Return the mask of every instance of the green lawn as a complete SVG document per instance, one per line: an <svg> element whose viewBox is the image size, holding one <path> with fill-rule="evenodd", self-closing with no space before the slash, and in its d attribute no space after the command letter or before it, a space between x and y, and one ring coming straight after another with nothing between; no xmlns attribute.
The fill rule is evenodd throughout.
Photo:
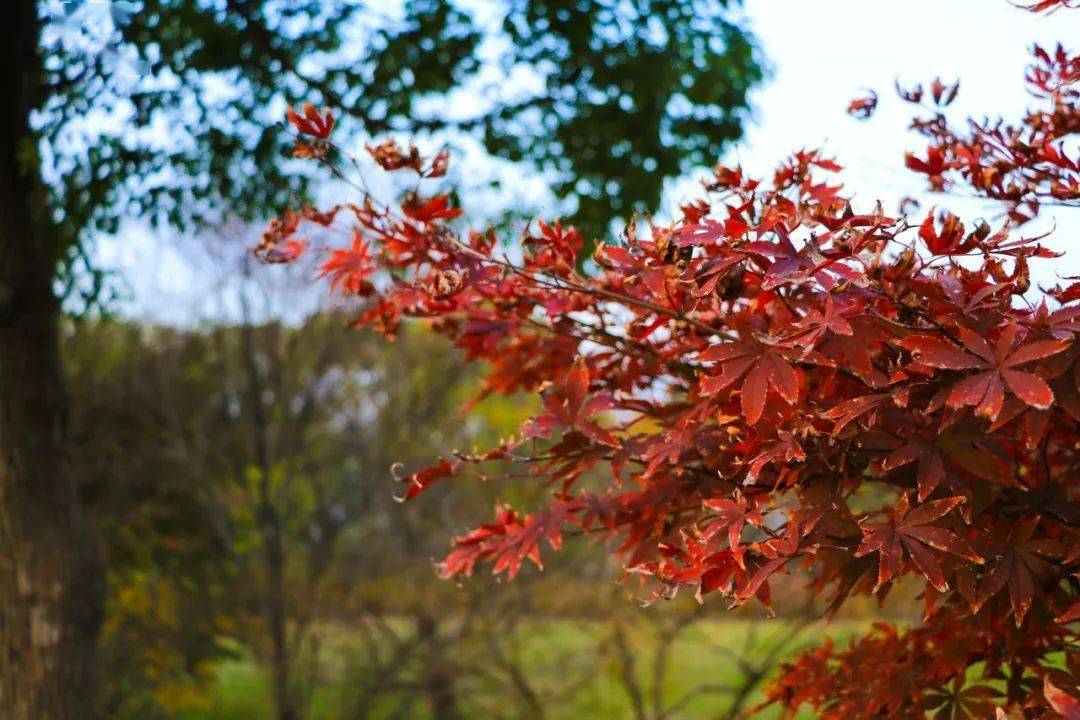
<svg viewBox="0 0 1080 720"><path fill-rule="evenodd" d="M625 669L607 643L609 626L588 620L533 620L513 646L524 671L541 696L560 699L544 703L545 720L616 719L633 718L630 696L622 679ZM777 643L791 635L793 624L784 620L734 620L702 620L684 631L671 646L661 696L668 706L700 686L739 686L745 678L738 659L760 662ZM313 720L343 720L357 716L347 711L353 690L365 681L358 640L341 626L332 625L321 628L323 643L319 658L320 680L312 699L309 717ZM249 658L222 663L217 672L211 711L184 720L261 720L272 717L269 680L264 669ZM498 711L507 717L517 717L513 708L518 699L508 688L508 682L496 673L489 677L468 676L456 687L459 700L468 718L486 718ZM655 634L645 625L629 627L626 636L648 707L653 703ZM369 719L400 717L423 720L431 717L426 696L414 689L388 693L369 709ZM792 658L801 647L820 642L826 635L839 640L866 631L867 621L839 621L829 624L819 622L806 627L779 657ZM732 702L730 693L698 695L669 718L721 718ZM495 665L475 647L451 647L447 655L474 665ZM747 706L762 698L756 690ZM779 713L767 712L761 717L777 717Z"/></svg>

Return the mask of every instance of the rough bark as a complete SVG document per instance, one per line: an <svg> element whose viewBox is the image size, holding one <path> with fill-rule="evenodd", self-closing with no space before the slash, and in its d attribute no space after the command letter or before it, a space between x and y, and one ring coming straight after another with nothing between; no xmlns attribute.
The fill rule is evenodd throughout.
<svg viewBox="0 0 1080 720"><path fill-rule="evenodd" d="M0 111L0 431L0 718L7 720L63 720L92 717L94 657L103 592L100 556L82 509L67 456L66 405L58 340L59 303L52 291L56 256L55 236L49 232L34 140L28 121L40 91L41 69L38 48L40 25L34 0L10 0L0 5L0 25L9 93Z"/></svg>

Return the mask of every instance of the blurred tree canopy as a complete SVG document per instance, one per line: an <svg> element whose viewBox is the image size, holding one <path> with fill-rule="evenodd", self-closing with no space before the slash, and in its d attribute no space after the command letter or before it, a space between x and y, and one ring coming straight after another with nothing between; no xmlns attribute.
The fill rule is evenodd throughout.
<svg viewBox="0 0 1080 720"><path fill-rule="evenodd" d="M397 504L389 467L402 460L406 472L428 464L438 448L484 445L517 430L531 409L520 397L489 396L462 419L459 405L480 391L480 376L446 340L416 323L406 323L394 344L364 331L342 332L345 315L325 313L294 327L275 322L182 330L111 321L66 322L62 349L71 393L72 459L83 498L97 507L107 563L108 592L98 660L97 717L124 720L220 718L509 718L630 717L630 706L649 700L651 718L701 717L701 707L717 718L725 704L744 702L801 627L804 595L794 583L776 594L782 618L763 631L764 648L753 641L752 613L734 622L749 633L745 645L718 652L702 641L686 646L686 632L714 641L720 626L695 626L728 611L687 602L648 611L627 600L641 594L636 583L610 585L613 569L601 546L574 545L551 558L544 572L529 572L497 590L486 572L460 584L437 579L431 560L445 553L447 537L477 522L477 508L503 500L517 505L533 503L548 490L533 477L432 487L425 502ZM679 715L679 695L662 677L690 663L728 672L728 686L705 674L685 688L700 704ZM253 668L264 685L222 688L229 667ZM230 714L217 705L230 690L242 694L246 712ZM636 664L628 645L654 655ZM901 588L908 605L917 616L922 604ZM575 712L603 699L605 711Z"/></svg>
<svg viewBox="0 0 1080 720"><path fill-rule="evenodd" d="M435 579L430 560L444 551L444 537L476 520L469 497L447 494L441 506L399 505L389 469L397 461L420 467L443 442L465 445L491 441L515 428L527 411L502 399L484 403L468 423L460 422L459 405L478 391L475 373L443 339L417 326L405 326L397 342L389 345L369 333L340 331L345 317L327 313L293 328L276 322L186 331L109 322L69 324L63 346L71 394L73 460L84 499L98 508L109 576L100 658L100 715L111 718L161 718L204 707L216 664L246 648L276 679L279 716L302 716L314 684L312 655L318 652L314 623L355 613L390 612L433 619L452 605L456 587ZM495 488L476 487L493 503Z"/></svg>
<svg viewBox="0 0 1080 720"><path fill-rule="evenodd" d="M306 101L326 105L345 115L360 136L416 136L446 130L445 139L471 134L493 155L526 164L552 177L555 193L577 207L575 219L589 234L603 234L613 217L657 207L665 178L716 160L727 143L739 137L748 114L748 92L764 75L759 49L738 12L740 0L510 0L503 2L312 0L153 0L103 3L41 1L46 79L34 123L43 138L43 169L64 253L79 252L80 233L115 230L124 216L182 225L228 214L254 220L307 194L307 179L283 158L278 123L286 106Z"/></svg>

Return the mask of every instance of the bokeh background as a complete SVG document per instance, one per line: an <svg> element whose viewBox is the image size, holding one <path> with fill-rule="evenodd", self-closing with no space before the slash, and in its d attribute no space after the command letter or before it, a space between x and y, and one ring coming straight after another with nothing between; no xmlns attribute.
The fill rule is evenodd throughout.
<svg viewBox="0 0 1080 720"><path fill-rule="evenodd" d="M142 2L43 2L45 65L53 83L36 116L42 172L61 243L57 286L65 299L64 346L80 494L104 535L108 584L101 667L103 715L123 719L628 718L647 720L738 717L758 702L770 673L808 644L918 617L920 602L902 587L882 607L849 603L828 623L795 582L778 581L776 618L753 606L730 613L721 601L699 605L690 597L643 606L643 594L595 544L578 543L507 585L481 576L457 584L437 579L434 565L453 535L484 519L498 500L525 506L546 490L536 477L499 487L461 481L401 505L390 467L423 467L448 449L486 444L514 431L532 408L530 397L476 399L480 373L421 325L406 327L393 343L348 325L356 309L317 286L314 266L262 267L249 254L270 217L303 201L323 205L355 199L356 189L289 157L284 110L303 101L331 107L342 120L335 137L376 195L393 198L409 189L374 170L362 147L389 137L453 153L447 184L473 226L494 225L510 245L531 217L564 217L596 240L611 239L634 212L672 219L719 159L764 174L793 149L821 146L846 166L842 179L867 205L915 197L926 209L946 201L966 217L996 219L990 207L974 199L933 197L903 167L904 150L921 150L892 84L960 79L956 115L1018 115L1027 103L1022 74L1030 46L1080 37L1076 15L1025 15L1002 0L914 0L902 3L687 0L146 0ZM1054 230L1050 245L1066 250L1080 218L1052 209L1024 233ZM848 102L869 89L880 93L880 109L869 123L847 115ZM1057 282L1035 268L1036 283Z"/></svg>

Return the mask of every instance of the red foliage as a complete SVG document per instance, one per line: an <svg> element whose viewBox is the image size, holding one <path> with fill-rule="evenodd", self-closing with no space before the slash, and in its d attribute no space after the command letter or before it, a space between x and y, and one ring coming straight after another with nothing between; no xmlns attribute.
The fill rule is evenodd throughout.
<svg viewBox="0 0 1080 720"><path fill-rule="evenodd" d="M300 114L291 108L286 111L287 119L299 133L311 136L317 139L326 140L334 129L336 122L330 110L325 108L318 110L310 103L304 103Z"/></svg>
<svg viewBox="0 0 1080 720"><path fill-rule="evenodd" d="M391 332L403 318L424 318L489 368L486 392L537 392L543 406L515 438L482 455L457 454L405 479L410 497L449 478L514 463L551 486L551 503L525 515L500 506L495 521L458 538L442 566L443 575L470 574L481 562L512 577L526 559L540 565L542 544L558 549L566 530L611 536L627 570L653 583L658 597L686 588L741 604L755 598L768 605L770 577L784 571L805 573L834 609L853 593L883 596L904 575L924 581L924 624L905 631L882 626L846 648L824 645L784 668L768 699L791 711L807 705L824 718L982 718L1006 711L1030 718L1077 715L1080 656L1074 652L1080 593L1080 508L1074 476L1080 460L1080 298L1075 285L1029 302L1028 262L1056 257L1034 238L980 224L970 231L950 213L912 223L876 208L857 210L838 184L822 179L840 166L811 150L795 154L769 178L753 179L739 168L718 167L705 198L685 207L684 221L641 228L631 221L620 244L600 245L587 272L578 269L581 239L572 228L540 223L512 256L500 251L492 234L460 231L449 198L407 196L396 210L370 199L303 217L324 225L346 215L356 231L349 247L329 249L323 271L335 289L365 301L358 321ZM926 155L907 160L937 188L966 188L1005 202L1015 219L1026 220L1048 202L1080 203L1078 160L1064 139L1079 128L1077 56L1036 50L1036 65L1027 77L1041 104L1018 125L971 123L964 132L952 130L940 112L914 126L930 139ZM388 143L369 149L378 164L428 177L443 174L445 154L426 164L417 151ZM297 215L288 215L269 230L259 251L270 257L298 226ZM905 92L912 101L948 105L957 88L938 82ZM603 492L583 488L584 475L610 480Z"/></svg>
<svg viewBox="0 0 1080 720"><path fill-rule="evenodd" d="M1026 2L1018 2L1018 6L1033 12L1050 12L1062 8L1075 8L1080 6L1076 0L1029 0Z"/></svg>
<svg viewBox="0 0 1080 720"><path fill-rule="evenodd" d="M912 128L928 139L925 157L912 153L907 155L907 167L928 177L931 187L936 190L968 189L978 195L1005 202L1014 221L1025 222L1033 218L1043 204L1068 205L1080 202L1080 167L1074 149L1071 153L1067 143L1080 129L1080 118L1075 110L1080 91L1076 88L1080 73L1080 56L1069 52L1059 45L1053 53L1035 46L1033 64L1028 68L1026 79L1030 93L1043 102L1015 125L1000 119L967 120L961 127L953 127L943 110L956 97L958 85L949 86L936 79L930 88L931 115L914 119ZM1071 5L1067 0L1049 0L1029 5L1032 11L1046 11ZM902 99L914 103L923 103L923 88L908 89L899 89Z"/></svg>
<svg viewBox="0 0 1080 720"><path fill-rule="evenodd" d="M878 104L878 97L876 91L868 90L865 95L853 99L850 103L847 111L851 115L859 119L867 119L871 117L875 111Z"/></svg>

